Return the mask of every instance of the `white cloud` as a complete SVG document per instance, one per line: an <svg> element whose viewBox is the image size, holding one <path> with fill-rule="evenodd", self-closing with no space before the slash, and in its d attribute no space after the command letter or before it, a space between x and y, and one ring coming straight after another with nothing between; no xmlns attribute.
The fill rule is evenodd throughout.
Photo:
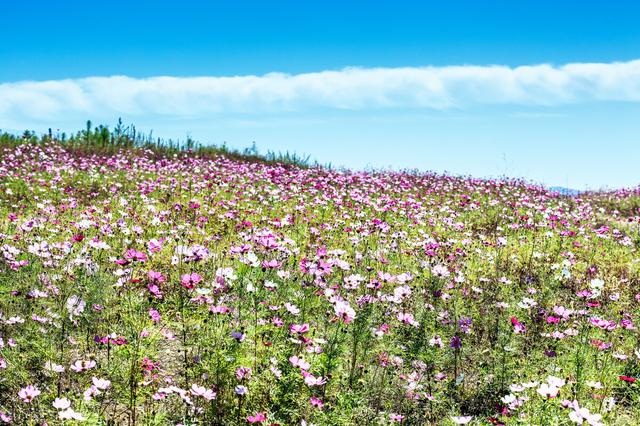
<svg viewBox="0 0 640 426"><path fill-rule="evenodd" d="M71 117L100 119L123 115L130 118L167 116L201 118L221 113L273 113L322 109L344 109L355 110L401 108L449 109L491 104L502 104L548 106L604 101L640 102L640 60L626 62L604 63L572 63L561 66L541 65L515 67L499 66L466 66L379 68L348 68L337 71L326 71L293 75L276 73L259 76L211 77L156 77L140 79L123 76L97 77L51 81L28 81L0 84L0 124L23 122L27 120L57 120Z"/></svg>

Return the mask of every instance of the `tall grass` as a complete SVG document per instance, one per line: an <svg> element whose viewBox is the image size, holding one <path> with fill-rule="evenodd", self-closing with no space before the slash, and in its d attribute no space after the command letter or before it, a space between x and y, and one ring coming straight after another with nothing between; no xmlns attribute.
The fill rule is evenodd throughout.
<svg viewBox="0 0 640 426"><path fill-rule="evenodd" d="M175 154L187 154L194 157L209 158L220 156L250 162L275 163L305 168L321 166L317 162L312 160L310 156L301 155L295 152L277 152L269 150L265 153L260 153L254 141L249 147L242 149L231 148L226 143L218 144L204 144L195 140L188 136L183 140L164 139L153 135L152 131L148 133L141 132L133 125L125 125L120 118L112 130L106 125L93 126L92 121L87 121L85 129L76 132L69 135L65 133L53 133L50 128L47 133L40 135L33 131L28 130L19 135L6 132L0 132L0 146L14 146L25 143L36 144L55 142L60 144L71 152L78 154L112 155L124 150L147 151L159 156L171 156Z"/></svg>

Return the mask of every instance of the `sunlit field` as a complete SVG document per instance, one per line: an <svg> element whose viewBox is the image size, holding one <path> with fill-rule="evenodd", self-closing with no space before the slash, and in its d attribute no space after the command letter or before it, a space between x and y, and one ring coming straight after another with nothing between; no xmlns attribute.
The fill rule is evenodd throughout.
<svg viewBox="0 0 640 426"><path fill-rule="evenodd" d="M65 424L118 425L426 425L430 424L561 425L640 424L640 350L637 326L640 309L639 220L640 193L634 190L566 196L518 180L487 180L411 172L350 172L312 165L296 156L281 156L147 142L126 133L97 129L67 139L1 136L0 158L0 421L17 425Z"/></svg>

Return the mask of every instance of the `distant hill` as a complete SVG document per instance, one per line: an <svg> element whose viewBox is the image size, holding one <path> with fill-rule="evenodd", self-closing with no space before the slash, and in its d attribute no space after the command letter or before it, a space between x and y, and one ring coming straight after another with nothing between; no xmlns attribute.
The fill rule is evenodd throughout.
<svg viewBox="0 0 640 426"><path fill-rule="evenodd" d="M575 196L581 194L583 191L578 190L564 187L556 186L552 186L554 187L549 187L549 190L560 193L560 194L570 196Z"/></svg>

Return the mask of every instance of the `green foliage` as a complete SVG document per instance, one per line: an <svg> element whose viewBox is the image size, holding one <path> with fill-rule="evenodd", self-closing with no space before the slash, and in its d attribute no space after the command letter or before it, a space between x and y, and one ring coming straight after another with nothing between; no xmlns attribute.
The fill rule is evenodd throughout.
<svg viewBox="0 0 640 426"><path fill-rule="evenodd" d="M102 124L94 127L91 121L87 121L85 129L69 136L64 133L53 136L50 128L49 133L39 136L35 132L27 130L19 137L8 132L0 132L0 147L7 147L25 143L40 144L54 141L59 143L71 152L77 155L91 154L102 155L112 155L123 150L144 151L152 153L156 157L170 157L174 155L188 155L195 158L211 158L220 156L243 161L290 165L304 168L321 166L316 162L312 161L310 156L303 156L297 153L268 151L264 154L260 154L254 141L249 148L242 149L234 149L229 147L226 142L220 145L210 144L205 145L196 141L189 136L183 141L169 139L155 138L152 132L146 133L139 132L134 125L125 125L120 118L113 130Z"/></svg>

